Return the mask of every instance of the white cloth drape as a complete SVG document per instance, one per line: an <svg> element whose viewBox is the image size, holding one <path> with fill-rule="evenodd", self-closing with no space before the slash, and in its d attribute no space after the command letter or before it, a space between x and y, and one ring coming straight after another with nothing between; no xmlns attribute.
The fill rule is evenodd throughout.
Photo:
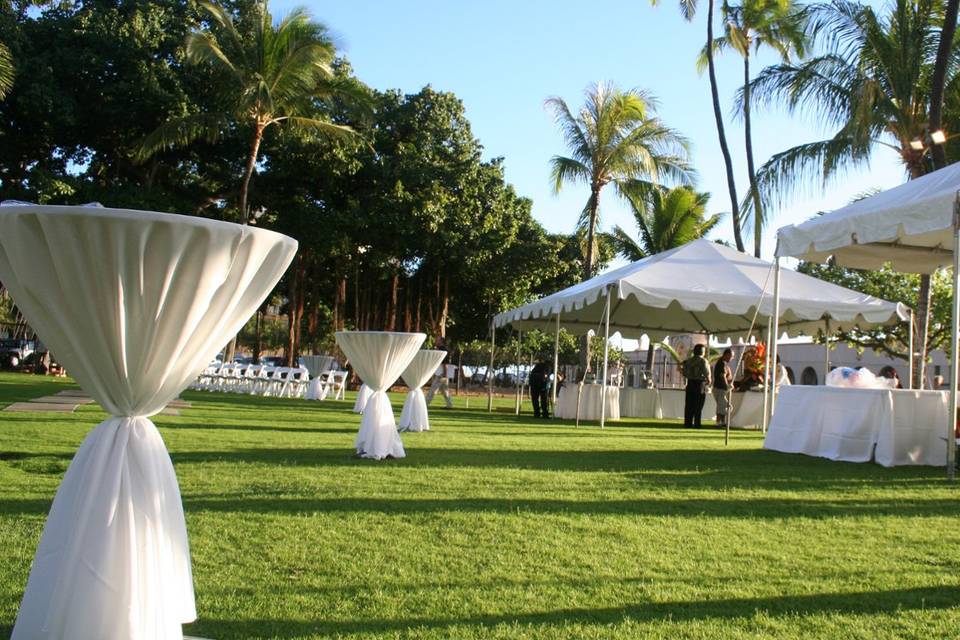
<svg viewBox="0 0 960 640"><path fill-rule="evenodd" d="M401 376L409 388L400 417L399 430L416 432L430 430L428 410L422 388L431 378L434 372L446 356L446 351L438 350L419 350Z"/></svg>
<svg viewBox="0 0 960 640"><path fill-rule="evenodd" d="M55 496L33 564L12 636L15 640L182 640L181 624L196 618L186 529L176 476L161 436L148 417L160 411L198 375L228 339L238 331L274 286L295 253L297 242L275 233L210 220L166 214L85 207L18 206L0 209L0 278L33 328L84 389L113 416L96 427L83 442Z"/></svg>
<svg viewBox="0 0 960 640"><path fill-rule="evenodd" d="M389 457L400 458L406 456L398 433L390 401L386 391L407 367L426 337L421 333L370 332L336 332L336 341L352 364L356 372L372 392L364 407L360 428L355 443L356 451L363 457L377 459Z"/></svg>
<svg viewBox="0 0 960 640"><path fill-rule="evenodd" d="M856 389L822 386L792 386L780 389L775 413L764 443L764 448L789 453L801 453L840 461L867 462L873 459L884 466L912 465L943 466L946 448L941 427L949 417L949 395L945 392L878 389Z"/></svg>
<svg viewBox="0 0 960 640"><path fill-rule="evenodd" d="M579 416L581 420L599 421L601 414L601 400L604 388L599 384L584 384L580 401L580 412ZM577 400L578 390L577 385L566 385L562 388L554 410L554 417L564 419L577 419ZM620 388L611 386L606 388L606 405L604 409L606 419L612 421L620 420Z"/></svg>
<svg viewBox="0 0 960 640"><path fill-rule="evenodd" d="M369 386L364 382L359 389L358 392L353 409L354 413L362 414L369 399L373 392Z"/></svg>
<svg viewBox="0 0 960 640"><path fill-rule="evenodd" d="M648 389L631 388L627 387L620 390L620 417L627 417L657 419L662 418L658 389L654 388Z"/></svg>

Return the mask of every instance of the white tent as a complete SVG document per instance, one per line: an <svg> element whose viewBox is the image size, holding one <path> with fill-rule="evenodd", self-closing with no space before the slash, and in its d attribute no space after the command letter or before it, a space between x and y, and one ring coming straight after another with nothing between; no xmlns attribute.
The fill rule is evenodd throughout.
<svg viewBox="0 0 960 640"><path fill-rule="evenodd" d="M797 225L783 227L778 232L777 265L780 257L785 256L821 261L833 256L839 265L863 268L875 268L885 263L900 271L920 273L929 273L939 267L953 266L953 301L951 337L951 391L950 406L957 406L957 384L958 314L960 307L958 292L958 258L960 254L960 240L958 234L958 191L960 187L960 164L955 164L886 191ZM948 475L953 479L955 450L954 421L952 415L946 427L948 442L947 463Z"/></svg>
<svg viewBox="0 0 960 640"><path fill-rule="evenodd" d="M707 240L696 240L676 249L661 253L598 276L526 305L497 315L494 320L495 327L510 325L519 330L539 329L550 331L556 329L556 315L560 314L560 326L577 335L603 328L607 289L613 293L608 328L628 338L638 338L645 334L654 339L685 333L707 333L718 336L746 336L752 324L765 330L767 319L772 315L773 299L769 292L773 285L772 264ZM856 325L894 324L909 318L909 309L902 304L888 302L793 271L784 270L782 274L780 329L790 335L812 334L829 322L830 328L849 328Z"/></svg>
<svg viewBox="0 0 960 640"><path fill-rule="evenodd" d="M521 307L495 315L493 328L511 325L520 331L535 329L558 331L562 327L575 334L584 334L592 329L607 336L618 331L626 338L638 338L645 334L654 339L685 333L705 333L716 336L747 337L753 327L754 336L775 313L773 296L764 293L775 287L774 265L719 244L701 239L598 276ZM827 330L857 326L894 324L908 319L911 311L902 304L888 302L786 269L782 274L780 331L790 335L811 334L820 329ZM606 384L606 352L603 379Z"/></svg>

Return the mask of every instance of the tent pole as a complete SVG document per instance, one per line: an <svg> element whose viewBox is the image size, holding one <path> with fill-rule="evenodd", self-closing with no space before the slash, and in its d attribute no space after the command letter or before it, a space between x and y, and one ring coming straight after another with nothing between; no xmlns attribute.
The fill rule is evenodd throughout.
<svg viewBox="0 0 960 640"><path fill-rule="evenodd" d="M913 390L914 358L914 325L915 319L914 312L911 308L910 313L908 333L908 388Z"/></svg>
<svg viewBox="0 0 960 640"><path fill-rule="evenodd" d="M824 340L825 351L823 376L824 384L826 384L826 378L829 372L829 351L830 327L829 318L825 319Z"/></svg>
<svg viewBox="0 0 960 640"><path fill-rule="evenodd" d="M522 331L518 331L518 335L517 350L516 354L517 360L516 366L517 380L515 399L515 414L520 415L520 410L522 387L520 371L522 334Z"/></svg>
<svg viewBox="0 0 960 640"><path fill-rule="evenodd" d="M600 428L603 429L605 422L605 411L607 398L609 341L610 306L611 296L611 291L608 287L605 308L605 325L604 346L603 377L601 391L601 403Z"/></svg>
<svg viewBox="0 0 960 640"><path fill-rule="evenodd" d="M493 404L493 392L494 376L493 372L495 347L495 324L494 315L491 318L491 340L489 366L487 371L488 385L488 412L492 412Z"/></svg>
<svg viewBox="0 0 960 640"><path fill-rule="evenodd" d="M776 382L778 374L778 367L777 363L779 328L780 300L780 292L781 270L780 259L778 255L775 259L774 287L772 329L771 338L772 348L770 352L771 371L772 375L771 391L769 411L769 417L767 423L769 428L770 419L774 415L777 396L777 387Z"/></svg>
<svg viewBox="0 0 960 640"><path fill-rule="evenodd" d="M763 365L764 369L763 400L762 432L766 433L768 422L769 392L770 391L769 376L770 369L769 364L769 351L771 343L772 322L772 318L768 317L765 346L766 346Z"/></svg>
<svg viewBox="0 0 960 640"><path fill-rule="evenodd" d="M958 365L958 347L960 347L960 336L958 336L958 322L960 322L960 296L957 292L960 287L960 192L954 201L953 230L953 271L952 275L953 297L951 321L950 402L948 409L947 442L947 477L950 482L955 481L956 449L956 410L958 398L958 373L960 369Z"/></svg>
<svg viewBox="0 0 960 640"><path fill-rule="evenodd" d="M554 355L553 379L552 392L552 399L551 406L555 409L557 397L559 362L558 358L559 352L560 315L562 311L558 310L556 320L555 342Z"/></svg>

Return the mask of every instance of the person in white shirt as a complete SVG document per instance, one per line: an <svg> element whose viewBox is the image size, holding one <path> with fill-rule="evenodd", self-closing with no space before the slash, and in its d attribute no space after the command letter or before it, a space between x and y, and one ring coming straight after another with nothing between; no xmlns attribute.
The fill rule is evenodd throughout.
<svg viewBox="0 0 960 640"><path fill-rule="evenodd" d="M776 360L776 387L785 386L790 386L791 384L786 367L781 363L779 353Z"/></svg>
<svg viewBox="0 0 960 640"><path fill-rule="evenodd" d="M449 382L456 374L457 366L450 364L441 364L437 369L426 398L427 405L430 405L436 393L440 392L444 396L446 408L453 408L453 403L449 388Z"/></svg>

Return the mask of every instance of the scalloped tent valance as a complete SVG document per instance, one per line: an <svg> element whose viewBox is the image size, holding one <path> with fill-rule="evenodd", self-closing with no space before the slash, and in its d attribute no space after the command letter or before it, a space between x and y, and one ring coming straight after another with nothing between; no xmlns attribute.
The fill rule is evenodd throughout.
<svg viewBox="0 0 960 640"><path fill-rule="evenodd" d="M560 313L560 326L577 335L601 328L607 291L612 292L610 330L628 338L638 338L644 334L655 340L682 333L709 333L717 336L746 337L759 302L754 335L764 334L773 306L773 271L770 263L707 240L696 240L676 249L658 254L598 276L531 303L497 315L494 320L495 327L510 325L521 330L540 329L551 332L556 326L556 313ZM789 335L811 334L824 327L828 319L831 329L857 326L894 324L909 319L910 310L904 305L885 301L790 270L781 269L780 330Z"/></svg>

